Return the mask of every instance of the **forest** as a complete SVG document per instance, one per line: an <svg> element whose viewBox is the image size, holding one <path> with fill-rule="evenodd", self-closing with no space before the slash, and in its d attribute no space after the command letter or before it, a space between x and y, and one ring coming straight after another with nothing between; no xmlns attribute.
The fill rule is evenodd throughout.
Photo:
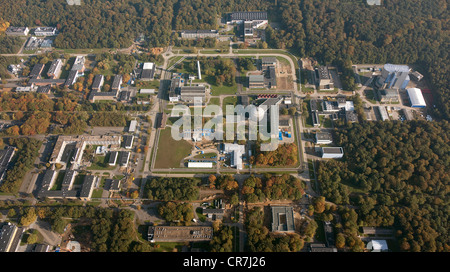
<svg viewBox="0 0 450 272"><path fill-rule="evenodd" d="M344 161L332 160L318 163L317 174L322 194L327 200L339 205L357 205L354 228L361 226L395 227L400 250L405 251L449 251L448 227L449 213L447 209L450 160L450 125L447 121L438 122L412 121L410 122L367 122L360 124L349 124L343 129L335 130L334 137L338 146L342 146L344 150Z"/></svg>
<svg viewBox="0 0 450 272"><path fill-rule="evenodd" d="M166 178L152 177L146 184L144 190L144 195L148 198L152 200L161 200L165 201L178 200L196 200L199 195L199 191L198 187L200 180L193 178Z"/></svg>
<svg viewBox="0 0 450 272"><path fill-rule="evenodd" d="M267 199L272 200L288 199L293 200L300 200L304 193L303 186L302 182L298 179L292 176L286 174L281 176L266 174L263 178L252 176L245 180L242 189L242 193L246 201L250 203L259 202L263 202Z"/></svg>

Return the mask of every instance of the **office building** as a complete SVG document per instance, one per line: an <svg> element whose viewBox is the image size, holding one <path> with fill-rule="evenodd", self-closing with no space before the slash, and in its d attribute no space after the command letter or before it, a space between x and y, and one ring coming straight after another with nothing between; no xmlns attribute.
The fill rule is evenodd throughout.
<svg viewBox="0 0 450 272"><path fill-rule="evenodd" d="M295 232L294 217L293 207L283 206L272 206L271 208L272 220L272 231L275 232Z"/></svg>
<svg viewBox="0 0 450 272"><path fill-rule="evenodd" d="M342 158L344 153L342 147L322 147L322 158L333 158L337 159L338 158Z"/></svg>

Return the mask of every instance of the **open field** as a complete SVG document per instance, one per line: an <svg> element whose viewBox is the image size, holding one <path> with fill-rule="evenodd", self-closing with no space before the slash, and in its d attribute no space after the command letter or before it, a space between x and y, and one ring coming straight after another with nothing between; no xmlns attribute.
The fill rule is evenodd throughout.
<svg viewBox="0 0 450 272"><path fill-rule="evenodd" d="M179 168L181 160L190 154L192 147L189 143L183 140L177 141L172 138L170 128L167 128L163 130L162 129L160 134L157 153L156 157L155 168L161 169L168 168Z"/></svg>

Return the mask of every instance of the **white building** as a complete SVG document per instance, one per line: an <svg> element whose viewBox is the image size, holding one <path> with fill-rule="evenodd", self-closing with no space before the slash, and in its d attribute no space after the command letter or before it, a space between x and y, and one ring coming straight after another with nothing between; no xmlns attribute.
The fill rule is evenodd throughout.
<svg viewBox="0 0 450 272"><path fill-rule="evenodd" d="M235 167L236 169L241 170L243 169L243 165L242 158L243 154L245 154L245 145L231 144L224 143L224 152L227 153L231 154L231 167Z"/></svg>
<svg viewBox="0 0 450 272"><path fill-rule="evenodd" d="M343 157L344 152L342 147L322 147L322 158L329 158L338 159Z"/></svg>
<svg viewBox="0 0 450 272"><path fill-rule="evenodd" d="M424 98L420 89L416 88L410 88L406 90L410 99L411 105L411 107L416 107L421 108L426 107L426 103Z"/></svg>
<svg viewBox="0 0 450 272"><path fill-rule="evenodd" d="M155 89L140 89L140 94L155 94Z"/></svg>
<svg viewBox="0 0 450 272"><path fill-rule="evenodd" d="M211 162L188 162L188 168L211 168L213 167L213 163Z"/></svg>
<svg viewBox="0 0 450 272"><path fill-rule="evenodd" d="M53 27L39 27L34 30L34 35L37 36L55 36L57 32L57 28Z"/></svg>
<svg viewBox="0 0 450 272"><path fill-rule="evenodd" d="M386 240L372 240L369 242L368 243L366 248L372 252L387 252L388 250L388 248Z"/></svg>
<svg viewBox="0 0 450 272"><path fill-rule="evenodd" d="M137 125L137 121L136 120L132 120L130 123L129 130L129 132L136 132Z"/></svg>

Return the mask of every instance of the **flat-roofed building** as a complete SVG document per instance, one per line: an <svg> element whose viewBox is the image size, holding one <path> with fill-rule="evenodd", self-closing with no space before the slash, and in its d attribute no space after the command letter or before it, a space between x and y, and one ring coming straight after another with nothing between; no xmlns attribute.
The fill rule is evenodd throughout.
<svg viewBox="0 0 450 272"><path fill-rule="evenodd" d="M322 158L331 158L335 159L342 158L344 154L343 149L342 147L322 147Z"/></svg>
<svg viewBox="0 0 450 272"><path fill-rule="evenodd" d="M123 78L122 75L116 75L114 78L113 82L111 86L111 89L114 90L120 90Z"/></svg>
<svg viewBox="0 0 450 272"><path fill-rule="evenodd" d="M137 120L131 120L130 123L129 127L128 132L136 132L137 128Z"/></svg>
<svg viewBox="0 0 450 272"><path fill-rule="evenodd" d="M376 106L376 108L377 108L380 115L380 117L382 121L386 121L389 120L389 116L388 114L385 106Z"/></svg>
<svg viewBox="0 0 450 272"><path fill-rule="evenodd" d="M140 79L145 81L149 80L153 80L155 75L156 67L155 63L151 62L147 62L142 64L142 70L140 74Z"/></svg>
<svg viewBox="0 0 450 272"><path fill-rule="evenodd" d="M268 19L267 12L250 12L246 11L244 12L236 12L230 13L228 18L227 21L228 24L233 24L235 23L240 24L245 22L246 21L250 21L255 23L257 28L268 23Z"/></svg>
<svg viewBox="0 0 450 272"><path fill-rule="evenodd" d="M213 167L213 163L211 162L188 162L188 168L211 168Z"/></svg>
<svg viewBox="0 0 450 272"><path fill-rule="evenodd" d="M261 60L262 69L267 69L267 67L271 66L275 66L276 68L277 64L277 60L276 57L262 57Z"/></svg>
<svg viewBox="0 0 450 272"><path fill-rule="evenodd" d="M206 216L208 218L212 220L222 220L224 216L225 212L225 209L203 209L202 212L202 214Z"/></svg>
<svg viewBox="0 0 450 272"><path fill-rule="evenodd" d="M0 231L0 252L15 252L17 245L16 237L22 233L16 225L12 223L9 222L2 226L2 227Z"/></svg>
<svg viewBox="0 0 450 272"><path fill-rule="evenodd" d="M332 134L327 132L317 132L315 136L315 140L316 144L331 144L333 141Z"/></svg>
<svg viewBox="0 0 450 272"><path fill-rule="evenodd" d="M42 94L47 94L47 95L51 93L51 86L49 85L45 85L47 86L40 86L38 87L36 92Z"/></svg>
<svg viewBox="0 0 450 272"><path fill-rule="evenodd" d="M73 85L76 81L78 77L78 71L76 70L73 70L69 71L69 74L64 84L66 86L64 87L69 87Z"/></svg>
<svg viewBox="0 0 450 272"><path fill-rule="evenodd" d="M111 150L109 159L108 164L111 166L115 166L117 162L118 155L118 151L112 151Z"/></svg>
<svg viewBox="0 0 450 272"><path fill-rule="evenodd" d="M84 73L85 69L85 56L77 56L71 69L72 70L76 70L80 74Z"/></svg>
<svg viewBox="0 0 450 272"><path fill-rule="evenodd" d="M45 66L44 64L39 63L34 66L29 75L29 77L35 79L39 79L41 78L41 74Z"/></svg>
<svg viewBox="0 0 450 272"><path fill-rule="evenodd" d="M104 83L104 76L100 74L94 77L94 80L92 86L92 90L95 90L100 91Z"/></svg>
<svg viewBox="0 0 450 272"><path fill-rule="evenodd" d="M264 75L249 75L249 88L264 88L265 86L265 84Z"/></svg>
<svg viewBox="0 0 450 272"><path fill-rule="evenodd" d="M309 252L337 252L337 248L335 247L328 247L324 244L312 243L309 246Z"/></svg>
<svg viewBox="0 0 450 272"><path fill-rule="evenodd" d="M399 102L399 97L398 90L396 89L386 89L382 90L379 90L378 93L380 98L380 102L385 103Z"/></svg>
<svg viewBox="0 0 450 272"><path fill-rule="evenodd" d="M125 148L127 149L131 149L133 145L134 140L134 136L132 135L124 135L123 138L123 143Z"/></svg>
<svg viewBox="0 0 450 272"><path fill-rule="evenodd" d="M269 66L268 68L267 79L265 84L267 87L268 88L277 88L277 81L275 67L273 66Z"/></svg>
<svg viewBox="0 0 450 272"><path fill-rule="evenodd" d="M28 35L29 31L29 28L27 27L18 27L10 26L10 28L9 26L5 32L6 35L11 36L24 36Z"/></svg>
<svg viewBox="0 0 450 272"><path fill-rule="evenodd" d="M385 64L381 72L381 74L376 81L375 84L379 89L405 89L410 80L409 74L410 68L406 65Z"/></svg>
<svg viewBox="0 0 450 272"><path fill-rule="evenodd" d="M20 86L15 88L15 92L20 93L27 92L27 93L31 92L35 92L37 89L35 87L31 86L26 86L20 87Z"/></svg>
<svg viewBox="0 0 450 272"><path fill-rule="evenodd" d="M118 161L119 165L123 167L127 167L128 165L131 154L131 152L125 151L119 151L118 157Z"/></svg>
<svg viewBox="0 0 450 272"><path fill-rule="evenodd" d="M185 39L189 39L208 38L215 38L219 37L219 34L217 30L183 30L179 33L181 34L181 38Z"/></svg>
<svg viewBox="0 0 450 272"><path fill-rule="evenodd" d="M210 241L213 236L213 228L206 226L150 226L148 230L148 241L153 242L187 242L206 241Z"/></svg>
<svg viewBox="0 0 450 272"><path fill-rule="evenodd" d="M57 28L55 27L39 27L34 29L34 35L37 36L55 36L57 33Z"/></svg>
<svg viewBox="0 0 450 272"><path fill-rule="evenodd" d="M319 116L317 111L313 111L312 113L311 111L311 115L313 126L315 127L319 127L320 125L320 121Z"/></svg>
<svg viewBox="0 0 450 272"><path fill-rule="evenodd" d="M142 94L155 94L155 89L140 89L139 93Z"/></svg>
<svg viewBox="0 0 450 272"><path fill-rule="evenodd" d="M293 208L288 206L272 206L271 208L272 220L272 231L275 232L295 232L294 217Z"/></svg>
<svg viewBox="0 0 450 272"><path fill-rule="evenodd" d="M206 87L204 86L184 86L180 88L180 97L181 101L188 102L194 102L195 100L203 102L205 102L206 98Z"/></svg>
<svg viewBox="0 0 450 272"><path fill-rule="evenodd" d="M67 163L63 160L63 156L65 152L66 146L73 145L77 152L76 157L72 160L72 164L77 165L81 164L82 154L86 146L89 145L103 145L105 146L110 145L119 147L121 143L121 136L104 136L106 135L98 136L62 136L58 136L58 140L56 142L52 153L50 157L49 163L53 164L57 163L61 164L65 164Z"/></svg>
<svg viewBox="0 0 450 272"><path fill-rule="evenodd" d="M96 176L92 175L86 175L84 179L80 193L80 199L84 201L86 201L90 200L94 189L95 183L96 183L98 178Z"/></svg>
<svg viewBox="0 0 450 272"><path fill-rule="evenodd" d="M334 86L331 75L327 66L320 66L320 67L316 69L316 75L318 79L319 87L320 89L325 90L333 89L335 87Z"/></svg>
<svg viewBox="0 0 450 272"><path fill-rule="evenodd" d="M225 143L224 146L224 152L230 154L231 156L231 160L230 165L231 167L235 167L236 169L241 170L243 169L243 165L242 158L244 153L245 155L245 145L242 145Z"/></svg>
<svg viewBox="0 0 450 272"><path fill-rule="evenodd" d="M389 250L386 240L372 240L368 242L366 248L372 252L388 252Z"/></svg>
<svg viewBox="0 0 450 272"><path fill-rule="evenodd" d="M50 78L58 78L61 73L62 69L62 60L60 59L55 59L57 60L53 60L51 64L47 73L47 76Z"/></svg>

